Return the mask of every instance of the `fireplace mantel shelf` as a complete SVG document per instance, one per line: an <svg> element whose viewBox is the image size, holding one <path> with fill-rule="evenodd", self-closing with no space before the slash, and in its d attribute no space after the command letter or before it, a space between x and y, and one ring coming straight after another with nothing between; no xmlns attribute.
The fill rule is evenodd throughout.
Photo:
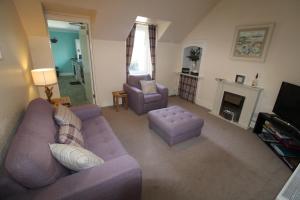
<svg viewBox="0 0 300 200"><path fill-rule="evenodd" d="M224 79L220 80L217 80L217 82L222 82L224 84L229 84L241 87L248 89L259 91L262 91L263 89L264 88L254 87L249 85L236 83L237 82L228 81Z"/></svg>

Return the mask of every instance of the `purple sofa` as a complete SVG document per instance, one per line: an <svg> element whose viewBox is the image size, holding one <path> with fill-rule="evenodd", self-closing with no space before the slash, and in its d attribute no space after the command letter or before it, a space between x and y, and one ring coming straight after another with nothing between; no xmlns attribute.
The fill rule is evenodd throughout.
<svg viewBox="0 0 300 200"><path fill-rule="evenodd" d="M48 144L55 143L57 135L58 128L53 119L54 108L46 101L40 98L34 100L30 103L23 119L13 139L7 154L5 162L5 175L0 178L0 199L17 199L58 200L81 199L90 200L94 199L109 200L139 200L141 197L141 187L142 181L141 174L141 170L138 163L125 150L113 132L108 123L101 114L100 108L95 105L86 105L71 108L76 115L82 120L83 124L82 131L85 143L85 148L91 151L105 160L105 164L92 168L74 173L65 168L57 161L52 156Z"/></svg>
<svg viewBox="0 0 300 200"><path fill-rule="evenodd" d="M165 87L159 84L157 84L157 93L151 94L143 94L142 90L141 89L140 80L151 80L151 79L150 75L130 75L127 82L123 86L124 91L128 94L128 103L130 108L140 115L141 114L147 113L149 111L153 110L167 107L168 103L168 88Z"/></svg>

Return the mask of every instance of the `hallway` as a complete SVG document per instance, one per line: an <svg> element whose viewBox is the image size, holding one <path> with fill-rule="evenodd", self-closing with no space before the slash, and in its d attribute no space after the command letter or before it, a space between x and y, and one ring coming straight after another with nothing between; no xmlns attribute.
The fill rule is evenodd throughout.
<svg viewBox="0 0 300 200"><path fill-rule="evenodd" d="M74 77L72 76L62 76L58 77L58 82L60 90L61 96L69 96L71 100L72 105L74 106L78 105L87 104L88 102L87 98L86 97L84 86L80 84L75 85L71 85L70 83L76 81Z"/></svg>

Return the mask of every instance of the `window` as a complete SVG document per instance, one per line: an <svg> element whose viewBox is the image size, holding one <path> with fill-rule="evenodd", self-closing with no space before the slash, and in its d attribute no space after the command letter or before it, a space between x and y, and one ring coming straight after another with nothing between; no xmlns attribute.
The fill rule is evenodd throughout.
<svg viewBox="0 0 300 200"><path fill-rule="evenodd" d="M148 74L152 75L152 69L151 58L150 49L149 34L148 25L136 24L136 28L134 42L133 50L132 54L131 63L129 67L129 74L134 75L143 75Z"/></svg>

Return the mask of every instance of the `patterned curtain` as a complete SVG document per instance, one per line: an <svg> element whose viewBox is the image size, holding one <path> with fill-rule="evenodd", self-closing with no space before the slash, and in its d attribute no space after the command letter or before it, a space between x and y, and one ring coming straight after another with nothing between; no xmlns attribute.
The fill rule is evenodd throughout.
<svg viewBox="0 0 300 200"><path fill-rule="evenodd" d="M156 61L155 63L156 58L155 54L156 44L156 25L150 25L148 26L149 32L150 49L151 56L152 70L152 79L155 80L155 74L156 70L155 67Z"/></svg>
<svg viewBox="0 0 300 200"><path fill-rule="evenodd" d="M131 30L126 40L126 82L128 82L129 68L131 61L132 53L133 51L134 41L136 26L136 25L135 23Z"/></svg>
<svg viewBox="0 0 300 200"><path fill-rule="evenodd" d="M178 91L178 95L182 98L186 100L194 103L196 94L198 80L197 78L184 75L181 74L180 77L180 79Z"/></svg>

